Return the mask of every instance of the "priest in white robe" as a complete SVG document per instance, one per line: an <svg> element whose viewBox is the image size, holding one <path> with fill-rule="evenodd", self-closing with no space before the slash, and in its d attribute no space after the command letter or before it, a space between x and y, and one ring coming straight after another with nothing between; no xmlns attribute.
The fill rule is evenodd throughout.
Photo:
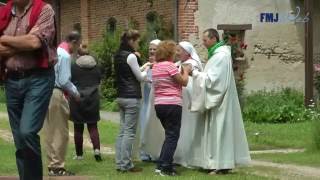
<svg viewBox="0 0 320 180"><path fill-rule="evenodd" d="M192 161L191 166L200 167L204 169L212 170L209 174L223 174L227 173L238 165L248 165L251 160L240 107L235 82L232 65L231 50L230 46L225 45L223 41L219 41L219 33L214 29L207 29L203 35L203 43L208 49L209 58L203 72L196 71L196 69L192 71L193 83L192 103L191 108L192 111L203 112L205 116L202 120L202 124L198 124L195 135L193 141L197 143L198 151L198 161Z"/></svg>

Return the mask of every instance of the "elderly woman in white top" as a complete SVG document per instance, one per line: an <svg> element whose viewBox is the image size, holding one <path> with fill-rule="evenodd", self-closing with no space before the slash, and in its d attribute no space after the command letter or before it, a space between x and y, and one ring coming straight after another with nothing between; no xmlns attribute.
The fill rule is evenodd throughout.
<svg viewBox="0 0 320 180"><path fill-rule="evenodd" d="M151 155L150 155L143 150L143 149L145 145L144 138L145 140L145 134L144 134L147 122L151 118L151 110L154 111L154 107L153 103L150 103L150 96L154 96L150 94L151 90L151 85L152 85L151 81L152 75L152 70L148 68L147 75L147 79L148 79L142 86L143 97L142 106L140 112L140 122L139 120L140 127L139 125L140 131L140 159L143 161L151 161L152 159ZM157 39L150 41L148 50L149 60L148 58L149 63L154 63L155 61L155 54L158 44L162 41L158 39ZM152 117L154 119L157 117L153 116Z"/></svg>
<svg viewBox="0 0 320 180"><path fill-rule="evenodd" d="M189 167L190 162L194 161L198 161L198 157L202 155L196 144L193 140L196 134L197 127L199 122L201 123L201 113L196 113L190 112L189 108L191 102L190 95L192 92L192 78L189 78L189 81L187 87L183 88L183 101L182 120L181 124L180 137L174 158L174 162L184 166ZM151 117L147 122L144 134L145 137L144 140L145 143L144 150L150 154L155 161L158 158L160 153L162 144L158 143L163 141L164 137L164 133L161 127L160 121L156 120L154 115L152 119ZM192 66L192 69L196 69L201 72L203 69L202 64L198 55L195 49L191 43L183 41L178 44L177 57L179 61L177 62L177 66L190 65ZM151 96L150 100L153 105L153 99ZM151 116L152 117L153 111L150 112Z"/></svg>

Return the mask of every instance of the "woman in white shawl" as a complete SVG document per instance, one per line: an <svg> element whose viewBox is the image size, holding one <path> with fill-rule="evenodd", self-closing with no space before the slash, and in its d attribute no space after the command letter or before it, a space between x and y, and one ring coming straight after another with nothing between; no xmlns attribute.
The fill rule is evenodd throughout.
<svg viewBox="0 0 320 180"><path fill-rule="evenodd" d="M140 145L140 153L139 151L140 160L145 161L147 162L152 160L152 159L151 155L150 155L144 151L145 141L145 133L146 125L150 119L155 119L156 117L154 111L154 105L152 100L152 104L150 100L152 97L153 99L153 92L152 94L150 93L152 84L151 81L152 73L152 69L147 70L147 81L142 86L143 97L141 111L140 109L140 114L139 127L140 137L139 141ZM149 57L148 61L153 64L155 61L155 54L157 47L161 41L162 40L157 39L153 40L149 43L148 55Z"/></svg>
<svg viewBox="0 0 320 180"><path fill-rule="evenodd" d="M174 158L174 162L183 166L188 167L191 161L197 160L197 155L198 147L194 145L193 138L196 132L197 123L200 122L201 114L197 113L190 112L189 108L191 104L190 97L192 90L192 78L189 78L189 81L187 87L183 88L183 101L182 120L181 125L180 136ZM156 119L155 112L153 108L152 108L145 112L149 115L149 119L146 124L144 134L144 144L143 149L151 155L153 160L157 159L160 153L162 144L158 142L163 142L164 138L164 132L159 120ZM186 64L192 65L192 68L197 70L201 72L203 70L201 61L194 48L192 44L184 41L179 43L178 47L177 58L180 60L176 64L180 66ZM150 103L148 104L153 104L153 91L151 88L150 99L149 97Z"/></svg>

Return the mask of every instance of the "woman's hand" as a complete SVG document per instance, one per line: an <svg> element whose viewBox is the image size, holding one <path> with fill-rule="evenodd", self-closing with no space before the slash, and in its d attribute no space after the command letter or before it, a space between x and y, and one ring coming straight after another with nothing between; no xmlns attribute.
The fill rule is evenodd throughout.
<svg viewBox="0 0 320 180"><path fill-rule="evenodd" d="M153 63L148 62L146 63L140 68L142 72L143 71L144 71L150 68L153 64Z"/></svg>
<svg viewBox="0 0 320 180"><path fill-rule="evenodd" d="M189 76L191 74L192 70L192 65L190 64L182 64L181 72L182 74L187 73Z"/></svg>

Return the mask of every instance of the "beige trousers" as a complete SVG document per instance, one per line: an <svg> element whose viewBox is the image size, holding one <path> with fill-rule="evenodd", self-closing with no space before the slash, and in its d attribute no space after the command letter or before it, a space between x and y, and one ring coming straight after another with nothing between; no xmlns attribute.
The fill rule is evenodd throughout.
<svg viewBox="0 0 320 180"><path fill-rule="evenodd" d="M43 132L45 136L45 146L47 155L48 163L48 168L64 168L66 152L67 152L67 148L69 137L69 129L68 127L69 113L70 115L68 102L63 93L60 89L55 88L52 95L49 106L45 121L44 123Z"/></svg>

